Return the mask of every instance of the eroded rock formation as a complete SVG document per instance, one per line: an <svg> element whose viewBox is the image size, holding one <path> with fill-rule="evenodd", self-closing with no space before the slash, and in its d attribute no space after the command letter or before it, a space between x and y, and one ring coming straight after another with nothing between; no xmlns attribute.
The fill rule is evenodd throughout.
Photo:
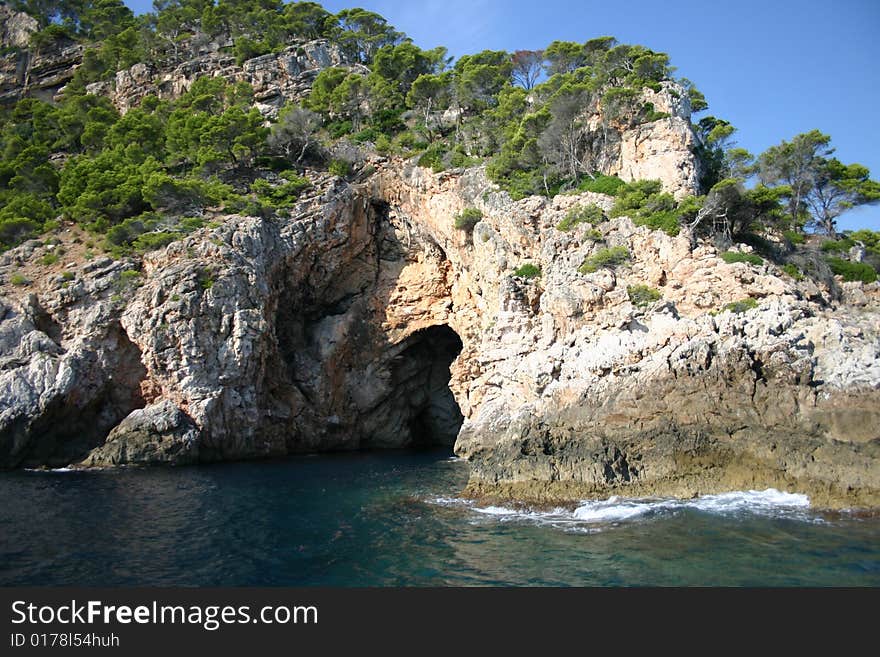
<svg viewBox="0 0 880 657"><path fill-rule="evenodd" d="M88 85L89 93L107 95L122 114L138 104L144 97L151 94L163 99L175 99L187 91L195 80L202 76L222 77L232 82L243 81L253 86L256 105L265 116L275 117L285 101L299 102L307 95L315 78L321 70L332 66L347 65L347 61L337 46L325 40L314 40L289 46L279 53L259 56L238 64L234 56L229 53L232 43L207 42L199 52L190 57L183 57L177 65L161 66L149 63L140 63L118 72L113 80Z"/></svg>
<svg viewBox="0 0 880 657"><path fill-rule="evenodd" d="M313 173L313 190L282 220L220 215L207 227L139 260L87 259L69 243L66 257L51 267L36 266L54 245L33 241L0 255L0 467L185 463L271 457L318 451L452 443L472 466L469 494L550 503L608 494L686 496L725 490L773 486L808 493L817 505L880 506L880 286L794 279L772 265L726 264L710 244L637 226L624 217L563 232L555 227L573 205L593 203L610 210L612 198L590 193L512 201L477 168L434 174L411 163L372 158L373 174L356 184ZM321 68L344 63L339 51L316 40L236 65L220 44L208 43L191 61L160 69L141 63L90 89L108 95L123 112L151 93L174 99L203 74L251 82L261 111L271 117L284 100L301 98ZM611 134L601 153L603 170L628 180L656 178L676 197L696 191L700 174L686 94L667 85L642 99L665 117ZM0 64L0 100L59 93L81 56L81 47L61 45L39 55L24 48L35 25L8 15L0 39L13 47ZM584 259L607 247L626 247L628 262L586 274L577 272ZM453 217L474 206L484 215L471 232L455 229ZM627 288L640 285L655 288L660 300L637 306ZM741 314L720 312L727 303L754 298L758 306ZM526 279L513 273L526 262L540 267L540 276Z"/></svg>
<svg viewBox="0 0 880 657"><path fill-rule="evenodd" d="M843 290L820 287L813 281L796 282L771 265L726 264L709 244L694 247L686 233L676 237L634 226L626 217L601 224L602 243L588 237L589 225L566 233L554 228L571 205L604 200L590 194L510 202L505 195L494 193L479 175L442 178L414 169L381 179L383 197L420 225L429 227L457 273L452 287L455 322L465 344L451 383L466 417L455 451L471 461L471 494L553 502L618 493L636 495L670 494L688 496L724 490L772 486L806 492L820 505L877 505L880 488L880 404L880 322L878 285L843 284ZM583 258L607 246L625 246L632 255L629 265L585 275L576 271ZM464 247L448 219L465 205L477 205L485 214ZM663 298L643 309L631 303L627 288L635 285L655 286ZM744 313L714 313L726 304L749 298L760 300L757 308ZM540 279L516 278L511 271L526 261L541 266Z"/></svg>
<svg viewBox="0 0 880 657"><path fill-rule="evenodd" d="M691 108L686 91L679 85L669 82L656 92L646 87L643 91L643 100L657 112L668 115L658 120L640 124L621 133L619 146L616 150L617 157L607 167L608 173L617 175L626 181L647 180L660 180L665 190L680 198L699 191L701 174L700 161L694 154L699 142L691 127Z"/></svg>
<svg viewBox="0 0 880 657"><path fill-rule="evenodd" d="M39 28L37 21L27 14L15 11L5 4L0 3L0 104L11 104L25 96L33 96L49 102L74 75L75 69L81 62L85 47L67 39L60 39L49 46L37 49L30 46L31 37Z"/></svg>
<svg viewBox="0 0 880 657"><path fill-rule="evenodd" d="M880 392L880 291L877 284L821 284L790 279L773 265L725 264L711 246L633 225L626 217L600 223L601 242L584 225L564 233L555 227L572 205L611 200L596 193L513 202L486 180L480 169L438 174L411 165L375 160L376 174L357 186L324 176L286 221L231 216L144 258L143 263L98 260L70 267L74 283L50 278L29 295L4 286L0 383L0 462L5 467L70 464L174 463L277 456L299 452L446 443L471 462L471 495L551 502L612 494L690 494L772 486L809 493L819 506L876 506L880 501ZM615 269L578 274L582 259L607 246L626 246L632 259ZM33 258L34 246L25 245L2 256L0 275L5 282L20 263ZM626 288L635 284L655 287L662 298L644 307L632 304ZM455 229L453 216L472 205L484 213L472 233ZM758 307L740 314L716 311L744 297L758 300ZM542 268L538 278L517 278L513 270L528 261Z"/></svg>

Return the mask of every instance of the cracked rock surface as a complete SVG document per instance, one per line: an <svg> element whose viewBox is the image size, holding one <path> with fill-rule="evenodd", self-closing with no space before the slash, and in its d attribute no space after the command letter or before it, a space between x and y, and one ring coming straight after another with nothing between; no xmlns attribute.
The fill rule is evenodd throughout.
<svg viewBox="0 0 880 657"><path fill-rule="evenodd" d="M39 259L42 247L29 243L0 256L0 466L115 465L262 458L316 451L450 443L472 466L468 494L549 503L613 495L686 495L768 486L807 493L818 506L880 506L880 286L796 281L773 265L726 264L711 245L635 226L625 217L565 232L555 227L573 205L593 202L607 208L612 199L594 193L512 201L475 169L438 174L404 163L375 159L373 175L359 185L318 174L313 189L285 219L229 216L137 261L70 262L67 277L43 276L39 286L21 289L7 283L13 273ZM627 247L628 262L588 274L577 272L583 259L613 245ZM484 215L471 232L454 229L454 216L466 207L478 207ZM636 284L654 288L661 298L644 306L634 305L627 290ZM739 314L721 310L726 304L750 297L758 306ZM525 262L540 267L540 276L526 279L513 273Z"/></svg>

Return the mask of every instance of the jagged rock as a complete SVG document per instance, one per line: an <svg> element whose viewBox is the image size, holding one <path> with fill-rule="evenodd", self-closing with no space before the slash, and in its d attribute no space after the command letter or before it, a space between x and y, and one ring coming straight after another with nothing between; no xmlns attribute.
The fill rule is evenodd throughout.
<svg viewBox="0 0 880 657"><path fill-rule="evenodd" d="M0 104L11 104L27 94L50 102L67 82L73 77L76 67L80 64L85 47L67 39L60 39L40 50L30 49L30 36L38 30L38 22L26 14L14 11L4 4L0 4L0 44L5 52L0 57Z"/></svg>
<svg viewBox="0 0 880 657"><path fill-rule="evenodd" d="M9 48L24 48L28 46L31 35L38 30L39 26L36 20L27 14L15 11L4 3L0 3L0 47Z"/></svg>
<svg viewBox="0 0 880 657"><path fill-rule="evenodd" d="M106 94L123 114L138 104L146 96L152 94L164 99L174 99L186 92L195 80L206 75L223 77L230 81L246 81L253 87L257 106L264 115L274 118L285 101L301 101L309 92L314 79L322 69L349 63L337 46L325 40L316 40L290 45L278 54L269 54L250 59L238 66L234 57L220 50L219 45L200 55L187 59L171 67L140 63L117 73L113 82L100 82L88 86L89 93Z"/></svg>
<svg viewBox="0 0 880 657"><path fill-rule="evenodd" d="M678 199L693 194L699 190L700 175L699 160L692 154L699 143L691 128L689 118L674 116L638 126L623 133L617 162L610 167L609 172L617 175L626 181L645 180L661 180L664 190L671 193Z"/></svg>
<svg viewBox="0 0 880 657"><path fill-rule="evenodd" d="M110 432L105 443L91 451L79 465L86 467L96 467L126 464L150 464L165 463L184 464L198 462L198 429L190 419L172 402L165 400L131 412L125 419Z"/></svg>
<svg viewBox="0 0 880 657"><path fill-rule="evenodd" d="M567 197L536 205L530 200L514 203L486 189L479 175L448 180L414 168L380 179L381 195L417 224L428 228L449 259L453 272L451 323L462 336L465 348L453 368L451 385L466 417L455 450L472 464L469 494L553 503L606 494L687 496L745 487L776 486L809 493L818 505L877 505L880 500L877 399L880 386L880 315L865 293L860 312L814 304L816 282L787 280L772 265L725 264L710 245L692 248L687 234L674 237L635 226L625 217L600 225L605 245L581 238L589 226L562 233L553 229L571 204L592 202L592 198ZM582 259L602 246L625 246L633 256L629 265L584 276L575 272ZM474 231L473 245L462 247L449 218L468 204L480 207L485 215ZM635 284L656 286L664 299L646 310L632 307L626 289ZM541 265L540 282L524 287L510 273L525 260ZM707 313L744 298L761 299L758 308L743 314ZM874 287L852 284L848 297ZM819 298L832 298L840 291L823 290Z"/></svg>
<svg viewBox="0 0 880 657"><path fill-rule="evenodd" d="M617 175L626 181L649 180L660 180L665 191L672 193L677 199L700 192L701 163L695 152L700 143L691 126L691 108L688 94L682 86L674 82L665 82L659 90L643 88L641 101L654 107L654 111L668 116L625 130L621 135L616 158L607 168L607 173Z"/></svg>
<svg viewBox="0 0 880 657"><path fill-rule="evenodd" d="M136 262L98 259L72 267L73 283L65 286L46 273L27 289L5 288L0 316L0 466L167 462L171 463L279 456L293 453L439 442L451 445L471 463L470 495L554 502L608 494L686 496L732 489L774 486L807 493L817 505L880 506L880 404L880 312L875 285L848 284L846 294L818 282L792 280L772 265L725 264L711 245L637 226L624 216L598 225L601 243L582 225L564 233L554 228L574 204L611 201L593 194L512 200L487 180L481 168L437 175L409 163L375 160L376 173L360 186L315 176L315 189L283 220L230 216ZM608 246L626 246L630 262L586 275L576 271L583 259ZM40 260L46 247L28 243L0 257L0 281ZM627 289L635 284L655 287L662 299L644 308L631 303ZM468 206L484 213L471 233L455 229L454 216ZM739 314L721 311L725 303L754 298L758 307ZM512 273L525 261L540 266L540 278L521 278Z"/></svg>

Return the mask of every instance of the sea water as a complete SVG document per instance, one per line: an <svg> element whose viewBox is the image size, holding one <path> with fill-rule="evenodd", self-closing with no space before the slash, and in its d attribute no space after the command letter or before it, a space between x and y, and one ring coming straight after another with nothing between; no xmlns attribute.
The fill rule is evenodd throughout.
<svg viewBox="0 0 880 657"><path fill-rule="evenodd" d="M607 585L880 585L880 520L847 513L823 514L810 509L808 498L793 491L743 491L687 500L618 498L583 502L573 508L542 510L477 505L457 497L467 480L467 464L440 451L366 453L297 458L286 461L173 468L138 468L102 471L0 472L0 585L177 586L436 586L523 585L584 586Z"/></svg>

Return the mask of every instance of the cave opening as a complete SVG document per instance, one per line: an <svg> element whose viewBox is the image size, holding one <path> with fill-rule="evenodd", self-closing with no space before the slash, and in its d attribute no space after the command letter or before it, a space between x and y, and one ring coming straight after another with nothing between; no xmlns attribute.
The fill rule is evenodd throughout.
<svg viewBox="0 0 880 657"><path fill-rule="evenodd" d="M407 339L405 348L397 358L393 373L397 390L406 398L408 413L406 428L409 433L409 445L414 448L453 447L464 418L449 386L451 377L450 366L461 351L463 346L461 339L448 325L437 325L416 332Z"/></svg>

